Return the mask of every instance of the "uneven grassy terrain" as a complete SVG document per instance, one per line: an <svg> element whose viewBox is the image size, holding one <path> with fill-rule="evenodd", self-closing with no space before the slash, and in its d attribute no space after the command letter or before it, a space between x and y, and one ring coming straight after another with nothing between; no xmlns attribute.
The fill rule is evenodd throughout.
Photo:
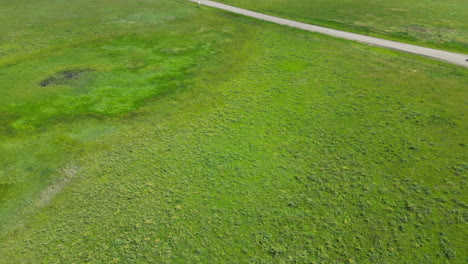
<svg viewBox="0 0 468 264"><path fill-rule="evenodd" d="M219 0L219 2L282 17L332 28L345 30L405 42L431 47L468 53L468 24L465 20L468 16L468 5L465 0L415 0L411 1L399 0L385 1L375 0L256 0Z"/></svg>
<svg viewBox="0 0 468 264"><path fill-rule="evenodd" d="M466 103L468 82L468 71L421 58L414 59L398 53L266 23L177 1L106 1L66 3L76 20L62 14L64 1L43 0L32 2L1 2L13 12L24 13L25 18L10 18L10 24L26 30L37 19L42 25L10 43L15 51L0 57L0 150L1 173L0 206L0 263L349 263L466 263L467 211L466 185L468 168ZM4 26L1 33L12 34L17 30Z"/></svg>
<svg viewBox="0 0 468 264"><path fill-rule="evenodd" d="M45 187L51 183L57 170L65 170L74 175L75 165L66 162L76 159L88 150L94 151L104 147L100 142L118 130L122 118L126 119L147 100L187 86L183 81L195 65L213 52L212 44L222 37L209 31L197 34L188 26L178 28L177 23L167 24L176 19L180 20L194 12L193 8L169 1L96 1L74 1L45 0L41 1L12 1L2 2L0 28L3 51L0 61L0 143L0 174L1 192L0 223L16 222L11 213L23 207Z"/></svg>

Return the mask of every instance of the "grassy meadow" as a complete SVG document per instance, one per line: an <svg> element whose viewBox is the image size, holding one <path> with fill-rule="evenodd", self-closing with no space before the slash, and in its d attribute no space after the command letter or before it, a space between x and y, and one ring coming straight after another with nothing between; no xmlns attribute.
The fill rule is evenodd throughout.
<svg viewBox="0 0 468 264"><path fill-rule="evenodd" d="M218 0L220 2L260 12L331 28L344 30L404 42L436 48L468 53L468 24L465 20L468 16L468 5L465 0L446 0L442 1L432 0L415 0L411 1L399 0L386 1L376 0L256 0Z"/></svg>
<svg viewBox="0 0 468 264"><path fill-rule="evenodd" d="M427 59L271 24L182 1L119 0L69 1L58 0L12 1L0 2L0 150L0 263L466 263L468 201L466 189L468 166L466 105L468 81L468 69L444 64Z"/></svg>

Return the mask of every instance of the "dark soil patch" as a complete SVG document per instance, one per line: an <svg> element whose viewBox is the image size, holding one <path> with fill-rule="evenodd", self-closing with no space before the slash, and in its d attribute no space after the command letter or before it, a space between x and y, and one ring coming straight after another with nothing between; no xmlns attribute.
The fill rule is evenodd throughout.
<svg viewBox="0 0 468 264"><path fill-rule="evenodd" d="M59 72L52 76L51 76L44 80L39 83L40 87L45 87L51 85L59 85L68 83L70 81L78 78L84 73L94 71L90 69L80 69L78 70L67 70Z"/></svg>

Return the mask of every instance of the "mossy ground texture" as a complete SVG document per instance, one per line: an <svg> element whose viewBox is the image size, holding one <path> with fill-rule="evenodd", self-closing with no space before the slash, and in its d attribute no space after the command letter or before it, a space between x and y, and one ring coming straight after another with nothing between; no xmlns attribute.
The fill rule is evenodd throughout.
<svg viewBox="0 0 468 264"><path fill-rule="evenodd" d="M9 26L0 27L2 33L17 37L0 58L0 222L0 263L466 263L467 207L466 185L468 168L466 103L468 82L468 70L429 60L241 17L180 1L77 1L70 3L74 16L62 19L64 0L6 1L2 10L21 10L28 19L17 20L12 14Z"/></svg>

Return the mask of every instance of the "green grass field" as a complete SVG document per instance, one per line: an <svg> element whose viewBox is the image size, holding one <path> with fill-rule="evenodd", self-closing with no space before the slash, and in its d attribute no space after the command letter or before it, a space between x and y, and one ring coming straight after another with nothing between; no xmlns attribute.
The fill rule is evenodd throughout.
<svg viewBox="0 0 468 264"><path fill-rule="evenodd" d="M0 4L0 34L2 38L0 65L0 263L467 263L466 249L468 203L466 189L468 167L466 106L468 81L468 70L413 56L258 21L181 1L117 0L78 1L43 0L39 1L5 1Z"/></svg>
<svg viewBox="0 0 468 264"><path fill-rule="evenodd" d="M218 0L220 2L282 17L322 26L349 31L405 42L442 49L468 53L468 24L465 20L468 16L468 5L465 0L415 0L411 1L399 0L385 1L375 0L255 0Z"/></svg>

